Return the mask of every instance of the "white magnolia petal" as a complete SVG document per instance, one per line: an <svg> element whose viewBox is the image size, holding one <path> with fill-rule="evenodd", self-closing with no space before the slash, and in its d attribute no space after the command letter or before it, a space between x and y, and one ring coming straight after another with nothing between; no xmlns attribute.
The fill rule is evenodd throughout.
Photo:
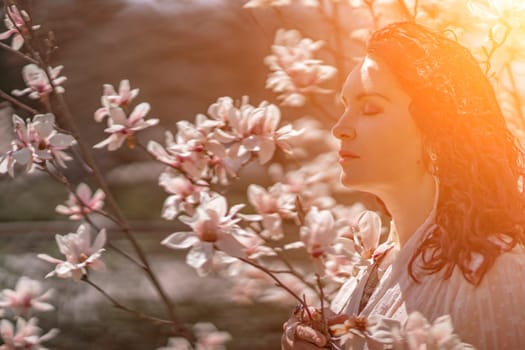
<svg viewBox="0 0 525 350"><path fill-rule="evenodd" d="M200 241L192 232L176 232L164 239L161 243L162 244L175 249L185 249L190 247L194 245Z"/></svg>

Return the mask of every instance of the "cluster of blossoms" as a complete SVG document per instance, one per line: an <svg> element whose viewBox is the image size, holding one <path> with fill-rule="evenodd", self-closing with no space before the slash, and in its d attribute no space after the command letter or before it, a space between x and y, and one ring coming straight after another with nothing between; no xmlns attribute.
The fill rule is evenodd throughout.
<svg viewBox="0 0 525 350"><path fill-rule="evenodd" d="M61 133L56 130L54 114L39 114L34 116L32 121L30 120L25 121L17 115L13 115L13 121L15 134L15 138L11 144L11 150L0 157L0 173L9 173L13 178L15 164L23 165L29 173L36 168L42 167L47 161L53 161L65 168L65 161L72 159L64 151L76 143L75 139L70 135Z"/></svg>
<svg viewBox="0 0 525 350"><path fill-rule="evenodd" d="M220 331L211 323L204 322L197 323L193 326L193 330L196 336L196 341L195 348L193 348L187 339L180 337L169 338L167 346L156 349L159 350L226 350L225 343L231 340L231 336L228 332Z"/></svg>
<svg viewBox="0 0 525 350"><path fill-rule="evenodd" d="M220 97L218 101L210 106L208 110L208 116L201 114L197 115L195 124L185 121L178 121L177 126L178 131L175 136L168 131L166 135L166 143L165 147L154 141L148 142L148 150L161 162L183 174L194 183L200 185L207 183L220 183L224 185L228 184L228 179L237 177L238 170L256 156L261 164L265 164L272 158L277 147L286 152L289 152L288 140L300 133L288 125L278 128L281 117L280 111L278 107L263 101L258 107L249 104L247 98L243 98L238 108L230 97Z"/></svg>
<svg viewBox="0 0 525 350"><path fill-rule="evenodd" d="M47 350L42 345L42 343L52 338L58 333L58 329L53 329L45 334L41 335L42 331L37 325L38 320L35 316L27 320L25 319L35 312L44 312L54 310L53 305L49 304L48 301L54 290L48 290L44 292L40 282L26 277L21 277L13 290L9 289L2 290L0 296L0 317L5 317L6 314L11 314L17 322L12 322L6 318L0 321L0 339L4 344L0 346L0 350L17 350L21 349L36 350Z"/></svg>
<svg viewBox="0 0 525 350"><path fill-rule="evenodd" d="M91 230L89 226L83 224L78 227L77 232L64 235L57 235L55 236L60 252L65 256L66 260L61 260L50 256L46 254L38 254L39 258L56 265L55 269L46 275L46 277L56 276L62 278L71 278L79 280L88 274L88 269L97 270L104 268L104 264L100 258L106 242L106 233L104 229L99 232L93 243L91 243Z"/></svg>
<svg viewBox="0 0 525 350"><path fill-rule="evenodd" d="M99 189L93 194L89 186L84 183L82 183L77 186L75 193L70 193L69 197L65 204L66 205L61 204L57 206L55 210L59 213L64 215L68 215L70 219L75 220L81 219L90 213L98 211L103 208L104 204L105 193L100 189Z"/></svg>
<svg viewBox="0 0 525 350"><path fill-rule="evenodd" d="M16 96L22 96L28 94L29 98L34 99L41 99L46 98L53 90L57 93L64 93L65 89L60 85L68 79L63 76L59 76L63 66L58 66L54 68L48 67L47 69L47 73L40 67L34 64L27 64L22 70L22 77L27 87L23 90L13 89L12 94ZM48 77L48 74L51 79L51 83Z"/></svg>
<svg viewBox="0 0 525 350"><path fill-rule="evenodd" d="M278 97L282 105L293 106L301 106L305 104L308 94L317 93L323 94L332 92L332 90L323 88L318 85L333 77L337 72L336 68L329 65L323 64L323 61L314 58L314 53L323 46L323 41L314 41L308 38L303 38L298 30L291 30L279 29L276 33L274 43L272 46L272 54L265 58L265 63L269 68L271 72L266 81L266 87L279 94Z"/></svg>
<svg viewBox="0 0 525 350"><path fill-rule="evenodd" d="M475 348L472 345L462 342L454 332L453 325L449 315L437 317L432 325L421 313L415 311L408 315L407 319L402 325L399 321L381 316L373 316L368 319L361 317L348 317L343 322L330 326L330 333L342 343L358 344L362 344L365 338L392 349L397 350L439 349L448 350L470 350Z"/></svg>
<svg viewBox="0 0 525 350"><path fill-rule="evenodd" d="M5 319L0 321L0 337L4 344L0 346L0 350L17 350L21 349L34 350L47 350L47 348L43 347L42 343L47 341L59 334L57 329L53 329L41 336L42 330L37 325L38 321L36 318L32 318L27 321L22 318L17 318L16 325Z"/></svg>
<svg viewBox="0 0 525 350"><path fill-rule="evenodd" d="M0 40L6 40L12 36L11 48L15 50L19 50L23 46L24 42L24 37L29 34L29 29L27 25L31 20L29 16L26 11L20 11L16 5L9 5L7 9L4 20L5 25L8 30L0 34ZM30 27L32 30L36 30L40 28L40 25L34 25Z"/></svg>
<svg viewBox="0 0 525 350"><path fill-rule="evenodd" d="M150 108L149 103L139 103L128 116L126 112L127 108L135 97L138 95L139 89L130 90L130 85L128 80L122 80L119 85L118 94L112 85L104 84L104 94L101 98L102 107L96 111L94 117L97 122L102 122L107 116L107 127L104 131L111 136L93 146L99 148L107 147L110 152L119 149L126 140L131 149L136 143L135 134L139 131L158 124L159 120L155 118L146 120L144 119L149 112Z"/></svg>

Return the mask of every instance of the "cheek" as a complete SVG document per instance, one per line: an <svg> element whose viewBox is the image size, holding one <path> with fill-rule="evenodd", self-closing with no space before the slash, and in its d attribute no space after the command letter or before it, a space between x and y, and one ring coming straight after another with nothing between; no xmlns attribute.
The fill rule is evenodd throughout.
<svg viewBox="0 0 525 350"><path fill-rule="evenodd" d="M387 121L383 120L384 123L379 123L370 128L366 142L366 148L372 162L377 162L376 166L383 171L390 169L396 171L416 163L421 157L421 137L417 129L410 116L402 116L402 118L397 118L393 117ZM385 116L386 119L391 116Z"/></svg>

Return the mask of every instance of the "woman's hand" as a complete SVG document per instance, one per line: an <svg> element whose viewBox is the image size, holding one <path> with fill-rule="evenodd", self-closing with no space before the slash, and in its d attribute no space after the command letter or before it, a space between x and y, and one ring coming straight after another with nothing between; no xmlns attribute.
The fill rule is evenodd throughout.
<svg viewBox="0 0 525 350"><path fill-rule="evenodd" d="M298 306L292 314L290 318L283 324L283 335L281 339L281 344L282 350L307 350L326 349L329 342L326 335L322 331L325 326L322 321L322 316L320 310L310 307L306 310ZM345 315L337 315L328 309L325 309L325 314L324 316L328 326L332 324L341 322L349 316Z"/></svg>
<svg viewBox="0 0 525 350"><path fill-rule="evenodd" d="M292 316L283 324L283 335L281 339L281 346L282 350L313 350L325 348L327 341L326 337L324 334L308 325L305 324L298 320L296 316L292 314Z"/></svg>

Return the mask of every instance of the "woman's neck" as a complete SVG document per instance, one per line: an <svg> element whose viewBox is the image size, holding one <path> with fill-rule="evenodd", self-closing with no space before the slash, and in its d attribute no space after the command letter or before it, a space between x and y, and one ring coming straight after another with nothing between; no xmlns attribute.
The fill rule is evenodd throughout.
<svg viewBox="0 0 525 350"><path fill-rule="evenodd" d="M402 179L394 185L383 188L377 195L382 199L391 215L397 232L397 239L401 248L425 221L431 213L434 206L435 196L437 195L436 182L433 176L428 173L416 180L412 179L407 181Z"/></svg>

